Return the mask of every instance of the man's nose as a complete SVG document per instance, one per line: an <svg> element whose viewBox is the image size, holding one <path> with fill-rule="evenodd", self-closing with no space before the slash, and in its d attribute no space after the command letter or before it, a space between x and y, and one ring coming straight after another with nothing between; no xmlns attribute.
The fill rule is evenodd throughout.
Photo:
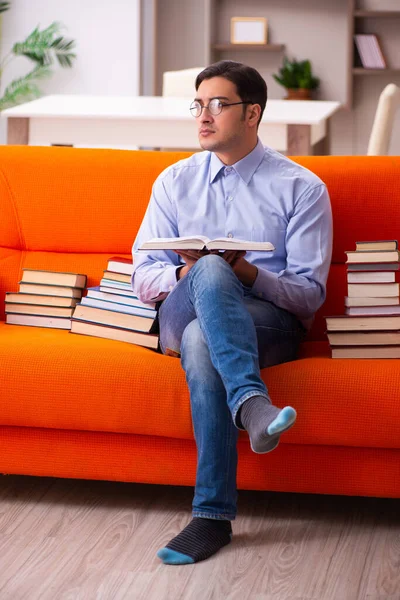
<svg viewBox="0 0 400 600"><path fill-rule="evenodd" d="M213 120L213 116L212 115L207 107L203 107L202 113L200 117L201 124L202 123L206 122L210 122Z"/></svg>

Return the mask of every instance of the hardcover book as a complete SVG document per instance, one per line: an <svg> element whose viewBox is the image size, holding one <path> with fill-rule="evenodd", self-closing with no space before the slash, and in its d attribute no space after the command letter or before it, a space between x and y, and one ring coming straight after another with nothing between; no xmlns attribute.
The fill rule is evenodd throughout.
<svg viewBox="0 0 400 600"><path fill-rule="evenodd" d="M96 308L78 303L73 314L74 319L92 322L99 324L108 325L133 330L145 332L149 333L152 330L155 320L152 318L141 316L119 313L112 310L107 310L103 308Z"/></svg>
<svg viewBox="0 0 400 600"><path fill-rule="evenodd" d="M158 346L158 335L142 333L122 328L118 328L99 324L72 319L71 328L71 333L87 335L92 336L126 342L150 348L155 350Z"/></svg>
<svg viewBox="0 0 400 600"><path fill-rule="evenodd" d="M183 250L187 249L206 250L227 250L260 251L272 251L276 248L269 242L246 241L235 238L223 237L210 240L207 236L190 236L170 238L154 238L142 244L140 250Z"/></svg>
<svg viewBox="0 0 400 600"><path fill-rule="evenodd" d="M132 275L133 271L133 260L131 257L130 259L116 256L109 258L107 266L107 270L112 272L130 275Z"/></svg>
<svg viewBox="0 0 400 600"><path fill-rule="evenodd" d="M45 284L57 286L64 286L81 288L81 289L85 288L87 279L86 275L66 272L57 272L41 270L27 269L23 269L22 282L36 284Z"/></svg>

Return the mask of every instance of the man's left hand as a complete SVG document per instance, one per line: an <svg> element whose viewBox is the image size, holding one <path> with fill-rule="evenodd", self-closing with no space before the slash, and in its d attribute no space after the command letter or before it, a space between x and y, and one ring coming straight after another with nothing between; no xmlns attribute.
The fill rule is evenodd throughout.
<svg viewBox="0 0 400 600"><path fill-rule="evenodd" d="M247 261L242 257L240 257L231 265L236 275L243 285L249 287L253 286L257 277L258 271L257 267Z"/></svg>

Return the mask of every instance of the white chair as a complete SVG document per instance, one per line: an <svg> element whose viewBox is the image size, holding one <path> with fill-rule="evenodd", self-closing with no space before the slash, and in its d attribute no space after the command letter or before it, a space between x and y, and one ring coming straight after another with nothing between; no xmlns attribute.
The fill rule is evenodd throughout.
<svg viewBox="0 0 400 600"><path fill-rule="evenodd" d="M163 78L162 95L166 97L186 97L189 99L193 100L196 94L195 85L195 80L197 76L205 67L198 67L196 68L191 68L175 71L167 71L163 73ZM168 150L179 151L184 151L199 152L201 148L174 148L161 148L161 150L168 151ZM190 102L188 101L188 111ZM192 127L196 127L194 123Z"/></svg>
<svg viewBox="0 0 400 600"><path fill-rule="evenodd" d="M192 68L175 71L167 71L163 73L163 80L162 95L170 97L183 97L194 98L195 94L195 80L197 76L205 67L199 67L197 68Z"/></svg>
<svg viewBox="0 0 400 600"><path fill-rule="evenodd" d="M368 146L367 155L387 155L389 150L390 142L392 133L396 110L400 105L400 88L392 83L386 86L382 92L379 99Z"/></svg>

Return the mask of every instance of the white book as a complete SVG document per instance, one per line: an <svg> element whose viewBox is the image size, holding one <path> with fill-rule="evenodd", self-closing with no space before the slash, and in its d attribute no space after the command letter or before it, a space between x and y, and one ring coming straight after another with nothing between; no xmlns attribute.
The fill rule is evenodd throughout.
<svg viewBox="0 0 400 600"><path fill-rule="evenodd" d="M126 342L150 348L156 350L158 346L158 335L142 333L125 329L108 326L77 320L72 320L71 333L91 336Z"/></svg>
<svg viewBox="0 0 400 600"><path fill-rule="evenodd" d="M226 237L216 238L212 240L207 236L189 236L170 238L154 238L142 244L140 250L182 250L189 249L202 250L206 249L211 250L227 250L260 251L272 251L276 248L269 242L264 242L248 241Z"/></svg>
<svg viewBox="0 0 400 600"><path fill-rule="evenodd" d="M400 314L400 305L392 306L367 306L345 307L345 314L354 315L373 315L396 314Z"/></svg>
<svg viewBox="0 0 400 600"><path fill-rule="evenodd" d="M369 284L365 283L348 283L348 297L357 297L361 296L372 297L395 297L400 295L400 283L373 283Z"/></svg>
<svg viewBox="0 0 400 600"><path fill-rule="evenodd" d="M347 296L345 298L345 306L350 307L363 306L394 305L398 305L400 302L399 296L385 297L372 297L364 296L366 297L355 296L351 297Z"/></svg>
<svg viewBox="0 0 400 600"><path fill-rule="evenodd" d="M22 325L42 327L62 329L70 330L71 326L71 319L67 318L56 317L36 316L21 314L6 314L6 323L11 324L18 325Z"/></svg>
<svg viewBox="0 0 400 600"><path fill-rule="evenodd" d="M121 287L115 288L117 287L110 286L109 282L106 284L101 284L99 287L100 292L103 292L111 294L119 294L128 297L132 298L136 298L136 296L132 289L120 288Z"/></svg>
<svg viewBox="0 0 400 600"><path fill-rule="evenodd" d="M156 302L151 302L147 303L141 302L133 292L127 292L124 290L118 290L110 288L105 288L95 287L93 288L88 288L87 297L114 302L121 304L125 304L129 306L134 306L146 309L156 309Z"/></svg>
<svg viewBox="0 0 400 600"><path fill-rule="evenodd" d="M94 307L101 308L127 314L142 316L151 318L155 318L157 313L154 309L146 308L142 308L134 306L130 306L125 304L120 304L116 302L105 300L98 299L87 296L81 299L81 304Z"/></svg>
<svg viewBox="0 0 400 600"><path fill-rule="evenodd" d="M102 278L100 281L100 287L105 286L120 290L126 290L132 292L132 289L131 284L107 279L108 278Z"/></svg>
<svg viewBox="0 0 400 600"><path fill-rule="evenodd" d="M347 279L348 283L390 283L396 281L396 276L394 271L361 271L357 272L347 272Z"/></svg>
<svg viewBox="0 0 400 600"><path fill-rule="evenodd" d="M395 346L370 346L348 347L332 347L332 358L367 358L374 359L378 358L395 359L400 359L400 345Z"/></svg>
<svg viewBox="0 0 400 600"><path fill-rule="evenodd" d="M386 68L386 62L383 56L377 36L373 34L369 36L370 38L370 43L373 49L373 51L375 59L375 68L379 68L382 69Z"/></svg>

